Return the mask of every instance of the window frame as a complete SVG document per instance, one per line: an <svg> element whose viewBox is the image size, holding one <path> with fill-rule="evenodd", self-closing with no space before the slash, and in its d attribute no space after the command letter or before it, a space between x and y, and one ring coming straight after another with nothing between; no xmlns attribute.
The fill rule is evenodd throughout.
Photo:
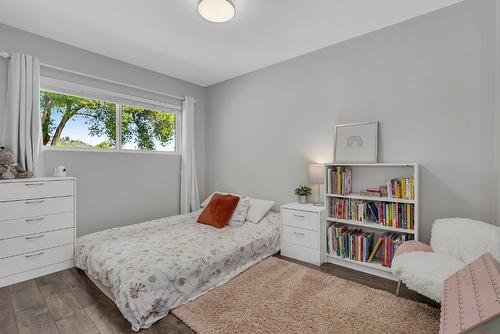
<svg viewBox="0 0 500 334"><path fill-rule="evenodd" d="M98 98L91 96L93 94L78 94L65 92L64 88L58 89L41 85L40 90L59 94L84 98L115 104L115 114L116 140L115 148L62 147L46 145L42 145L42 151L57 151L80 152L107 153L149 154L172 155L180 155L181 133L182 111L161 106L156 104L163 104L163 102L152 100L130 95L92 87L87 87L92 91L100 93L104 95L119 97L126 97L132 103L122 103L106 100L102 98ZM169 151L148 150L130 149L123 149L121 141L122 135L122 130L121 126L122 118L122 106L129 106L147 109L140 103L147 100L154 108L153 111L167 113L175 115L175 151ZM70 84L75 87L85 87L77 84Z"/></svg>

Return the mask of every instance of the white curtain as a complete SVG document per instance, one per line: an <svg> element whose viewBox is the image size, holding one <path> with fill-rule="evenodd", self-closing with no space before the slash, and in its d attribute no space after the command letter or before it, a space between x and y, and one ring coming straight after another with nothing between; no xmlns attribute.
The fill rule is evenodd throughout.
<svg viewBox="0 0 500 334"><path fill-rule="evenodd" d="M185 97L182 106L181 158L181 192L180 197L181 213L186 213L195 211L199 209L200 205L197 180L195 152L195 124L194 120L195 116L195 106L196 100L192 97Z"/></svg>
<svg viewBox="0 0 500 334"><path fill-rule="evenodd" d="M27 55L16 53L11 53L8 68L7 95L3 120L3 124L0 124L1 135L0 142L13 152L20 166L31 172L36 176L41 176L43 165L41 153L42 142L41 139L41 123L39 109L39 94L40 68L38 58Z"/></svg>

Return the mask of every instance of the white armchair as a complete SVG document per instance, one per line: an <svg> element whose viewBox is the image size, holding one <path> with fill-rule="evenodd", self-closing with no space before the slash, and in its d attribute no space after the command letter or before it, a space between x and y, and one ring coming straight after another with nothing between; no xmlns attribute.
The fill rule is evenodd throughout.
<svg viewBox="0 0 500 334"><path fill-rule="evenodd" d="M500 262L500 227L482 222L461 218L436 219L432 227L430 246L416 241L405 242L399 247L393 260L391 270L394 276L401 282L405 283L408 288L416 291L440 303L444 280L488 251L496 260Z"/></svg>

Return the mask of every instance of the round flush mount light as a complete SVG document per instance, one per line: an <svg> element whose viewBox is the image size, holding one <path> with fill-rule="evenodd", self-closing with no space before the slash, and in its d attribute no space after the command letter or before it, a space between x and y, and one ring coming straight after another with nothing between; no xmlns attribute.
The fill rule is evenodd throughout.
<svg viewBox="0 0 500 334"><path fill-rule="evenodd" d="M198 11L201 16L205 19L211 22L217 23L221 23L226 22L233 18L235 14L235 8L233 3L229 0L200 0L198 4Z"/></svg>

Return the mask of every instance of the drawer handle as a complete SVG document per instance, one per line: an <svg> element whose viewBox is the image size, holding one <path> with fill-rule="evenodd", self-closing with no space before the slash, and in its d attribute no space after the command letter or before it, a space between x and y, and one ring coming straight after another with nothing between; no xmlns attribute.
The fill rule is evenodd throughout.
<svg viewBox="0 0 500 334"><path fill-rule="evenodd" d="M44 202L44 200L39 200L35 201L26 201L25 204L27 205L36 204L40 204Z"/></svg>
<svg viewBox="0 0 500 334"><path fill-rule="evenodd" d="M294 217L299 218L305 218L305 216L303 215L294 214Z"/></svg>
<svg viewBox="0 0 500 334"><path fill-rule="evenodd" d="M26 183L25 186L28 187L35 187L42 186L45 184L43 183Z"/></svg>
<svg viewBox="0 0 500 334"><path fill-rule="evenodd" d="M41 221L45 219L45 217L41 217L37 218L29 218L25 219L25 222L29 223L33 222L37 222Z"/></svg>
<svg viewBox="0 0 500 334"><path fill-rule="evenodd" d="M44 255L44 251L42 251L37 253L25 255L25 258L30 258L42 255L43 253Z"/></svg>
<svg viewBox="0 0 500 334"><path fill-rule="evenodd" d="M305 234L304 233L294 232L294 234L303 237L301 236L305 236Z"/></svg>
<svg viewBox="0 0 500 334"><path fill-rule="evenodd" d="M30 236L26 236L25 239L28 240L40 239L40 238L44 237L45 234L40 234L38 235Z"/></svg>

